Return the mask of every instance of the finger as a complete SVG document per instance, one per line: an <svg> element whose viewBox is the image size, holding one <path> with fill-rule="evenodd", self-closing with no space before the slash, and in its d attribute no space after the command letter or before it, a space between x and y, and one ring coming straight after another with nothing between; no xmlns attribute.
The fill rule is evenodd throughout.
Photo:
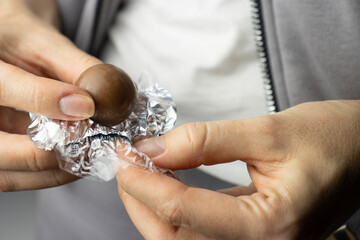
<svg viewBox="0 0 360 240"><path fill-rule="evenodd" d="M0 105L5 106L12 107L39 114L44 115L50 118L69 120L77 120L91 117L94 113L95 107L94 102L88 93L76 86L49 79L36 76L9 64L0 61Z"/></svg>
<svg viewBox="0 0 360 240"><path fill-rule="evenodd" d="M70 174L59 169L52 170L37 172L24 172L4 171L0 171L0 191L5 192L40 189L58 186L68 183L72 182L78 179L76 176Z"/></svg>
<svg viewBox="0 0 360 240"><path fill-rule="evenodd" d="M102 63L100 60L82 51L73 44L69 39L55 31L51 31L47 28L41 26L34 30L39 34L29 34L19 43L24 46L29 52L29 54L18 56L20 58L25 62L31 62L55 76L59 80L74 84L80 75L87 69L95 65ZM37 46L41 46L41 51L40 54ZM33 59L35 55L38 59Z"/></svg>
<svg viewBox="0 0 360 240"><path fill-rule="evenodd" d="M36 147L27 135L8 134L4 132L0 132L0 170L23 171L42 171L46 170L57 169L58 165L54 151L48 152L43 150Z"/></svg>
<svg viewBox="0 0 360 240"><path fill-rule="evenodd" d="M238 186L230 188L218 190L218 192L232 196L236 197L239 196L246 195L250 195L256 192L256 189L253 183L252 183L248 186Z"/></svg>
<svg viewBox="0 0 360 240"><path fill-rule="evenodd" d="M147 206L143 204L139 201L130 195L125 192L119 187L119 194L130 217L135 226L145 239L149 240L154 239L158 240L165 239L174 239L172 238L167 238L170 234L175 232L177 228L170 225L164 222Z"/></svg>
<svg viewBox="0 0 360 240"><path fill-rule="evenodd" d="M162 136L144 140L135 144L135 146L140 152L144 152L151 157L155 164L161 167L173 169L184 169L193 168L202 165L209 165L239 160L249 161L252 160L260 160L264 161L268 160L279 159L279 150L282 145L277 146L279 141L277 134L281 125L274 115L250 119L187 124L180 127Z"/></svg>
<svg viewBox="0 0 360 240"><path fill-rule="evenodd" d="M29 118L29 113L23 111L19 111L15 109L11 108L5 107L0 106L0 131L3 131L11 133L22 134L26 134L27 128L30 125L31 121L30 116Z"/></svg>
<svg viewBox="0 0 360 240"><path fill-rule="evenodd" d="M263 236L270 231L278 229L270 229L271 224L275 215L280 222L282 217L277 208L282 205L278 203L275 193L270 192L267 194L256 193L251 196L243 196L237 198L208 190L189 187L171 178L158 174L129 166L118 170L117 175L118 185L129 194L153 210L162 220L171 225L181 227L185 227L194 231L202 233L206 235L221 239L231 238L234 239L245 239L256 236ZM256 226L262 226L261 229L253 228ZM284 227L279 224L279 228Z"/></svg>
<svg viewBox="0 0 360 240"><path fill-rule="evenodd" d="M150 240L161 240L174 239L172 240L181 239L187 239L208 240L213 238L211 238L184 228L175 227L161 220L149 207L145 205L135 198L128 194L119 187L119 194L130 217L135 226L145 239Z"/></svg>
<svg viewBox="0 0 360 240"><path fill-rule="evenodd" d="M20 59L16 56L8 55L10 56L2 56L2 60L7 63L14 65L24 70L37 76L44 77L58 78L56 76L56 75L39 66L35 66L32 64L24 61Z"/></svg>

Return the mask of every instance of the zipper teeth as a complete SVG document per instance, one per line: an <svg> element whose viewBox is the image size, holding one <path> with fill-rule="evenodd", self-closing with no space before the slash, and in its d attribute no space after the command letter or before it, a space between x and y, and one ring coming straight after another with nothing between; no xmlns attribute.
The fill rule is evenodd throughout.
<svg viewBox="0 0 360 240"><path fill-rule="evenodd" d="M273 85L272 76L269 64L269 59L265 41L265 34L264 30L263 17L261 11L261 0L251 0L252 17L252 21L254 29L256 46L258 58L260 62L260 66L264 85L267 104L268 112L272 114L277 112L277 108L275 100L275 94L273 90Z"/></svg>

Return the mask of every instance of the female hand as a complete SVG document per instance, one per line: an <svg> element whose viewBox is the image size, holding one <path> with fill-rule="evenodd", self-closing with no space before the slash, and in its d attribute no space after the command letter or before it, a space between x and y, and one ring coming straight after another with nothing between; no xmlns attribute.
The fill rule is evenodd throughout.
<svg viewBox="0 0 360 240"><path fill-rule="evenodd" d="M194 168L201 165L211 165L239 160L246 161L253 183L247 187L241 186L216 192L187 186L172 178L133 167L120 168L117 174L119 192L131 218L138 229L146 239L287 239L323 239L345 222L359 207L360 159L360 101L327 101L325 102L313 102L299 105L277 114L241 120L188 124L160 137L145 140L137 145L138 150L147 153L157 166L175 170Z"/></svg>
<svg viewBox="0 0 360 240"><path fill-rule="evenodd" d="M33 14L21 0L5 0L0 2L0 191L13 191L49 187L63 184L77 179L59 169L54 154L38 149L24 133L29 122L29 118L27 113L15 111L14 108L43 115L52 118L66 120L77 120L87 118L94 114L94 102L87 92L73 85L80 74L89 67L100 63L100 61L79 50L65 37L60 34L57 29L44 20Z"/></svg>

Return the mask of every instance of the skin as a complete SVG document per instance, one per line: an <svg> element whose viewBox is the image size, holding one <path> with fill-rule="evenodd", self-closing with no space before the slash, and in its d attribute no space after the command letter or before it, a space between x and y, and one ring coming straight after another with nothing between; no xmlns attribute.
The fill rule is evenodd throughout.
<svg viewBox="0 0 360 240"><path fill-rule="evenodd" d="M86 97L92 105L91 105L94 112L94 104L88 93L73 84L83 71L92 66L101 63L98 59L90 56L76 48L69 39L60 34L56 27L59 23L56 8L54 1L14 0L2 0L0 4L0 191L13 191L42 188L56 186L76 180L76 178L59 169L53 152L46 152L37 148L26 135L26 128L29 123L28 111L44 115L51 118L66 120L77 120L87 118L88 116L81 117L64 114L60 106L60 101L63 97L74 94ZM14 108L25 111L23 112L15 111ZM76 110L81 110L81 103Z"/></svg>
<svg viewBox="0 0 360 240"><path fill-rule="evenodd" d="M360 183L360 101L326 101L302 104L276 114L248 119L202 123L195 123L182 126L160 137L137 142L136 147L150 156L156 165L174 170L194 168L201 165L211 165L241 160L245 162L253 182L249 187L241 186L216 192L188 186L174 179L131 166L120 167L117 176L120 197L123 201L132 220L145 239L153 240L172 239L273 239L279 240L304 239L311 240L324 239L341 225L359 208L360 196L358 188Z"/></svg>

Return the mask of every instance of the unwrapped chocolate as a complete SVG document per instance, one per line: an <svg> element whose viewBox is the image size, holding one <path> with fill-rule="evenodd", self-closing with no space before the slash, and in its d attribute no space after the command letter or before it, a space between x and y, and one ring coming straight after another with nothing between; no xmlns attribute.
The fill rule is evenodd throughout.
<svg viewBox="0 0 360 240"><path fill-rule="evenodd" d="M128 118L119 124L114 126L102 126L94 122L90 119L79 121L66 121L50 119L44 116L34 114L30 114L32 122L28 129L28 134L37 147L48 151L55 150L58 159L60 168L79 177L83 177L98 181L108 181L114 178L117 168L122 165L126 165L130 164L169 175L174 177L174 173L168 170L158 168L153 165L149 157L144 154L137 151L131 144L135 142L149 137L158 136L167 132L172 129L177 118L176 107L171 95L165 88L159 86L151 77L149 73L143 73L137 85L138 86L137 99L133 111Z"/></svg>

